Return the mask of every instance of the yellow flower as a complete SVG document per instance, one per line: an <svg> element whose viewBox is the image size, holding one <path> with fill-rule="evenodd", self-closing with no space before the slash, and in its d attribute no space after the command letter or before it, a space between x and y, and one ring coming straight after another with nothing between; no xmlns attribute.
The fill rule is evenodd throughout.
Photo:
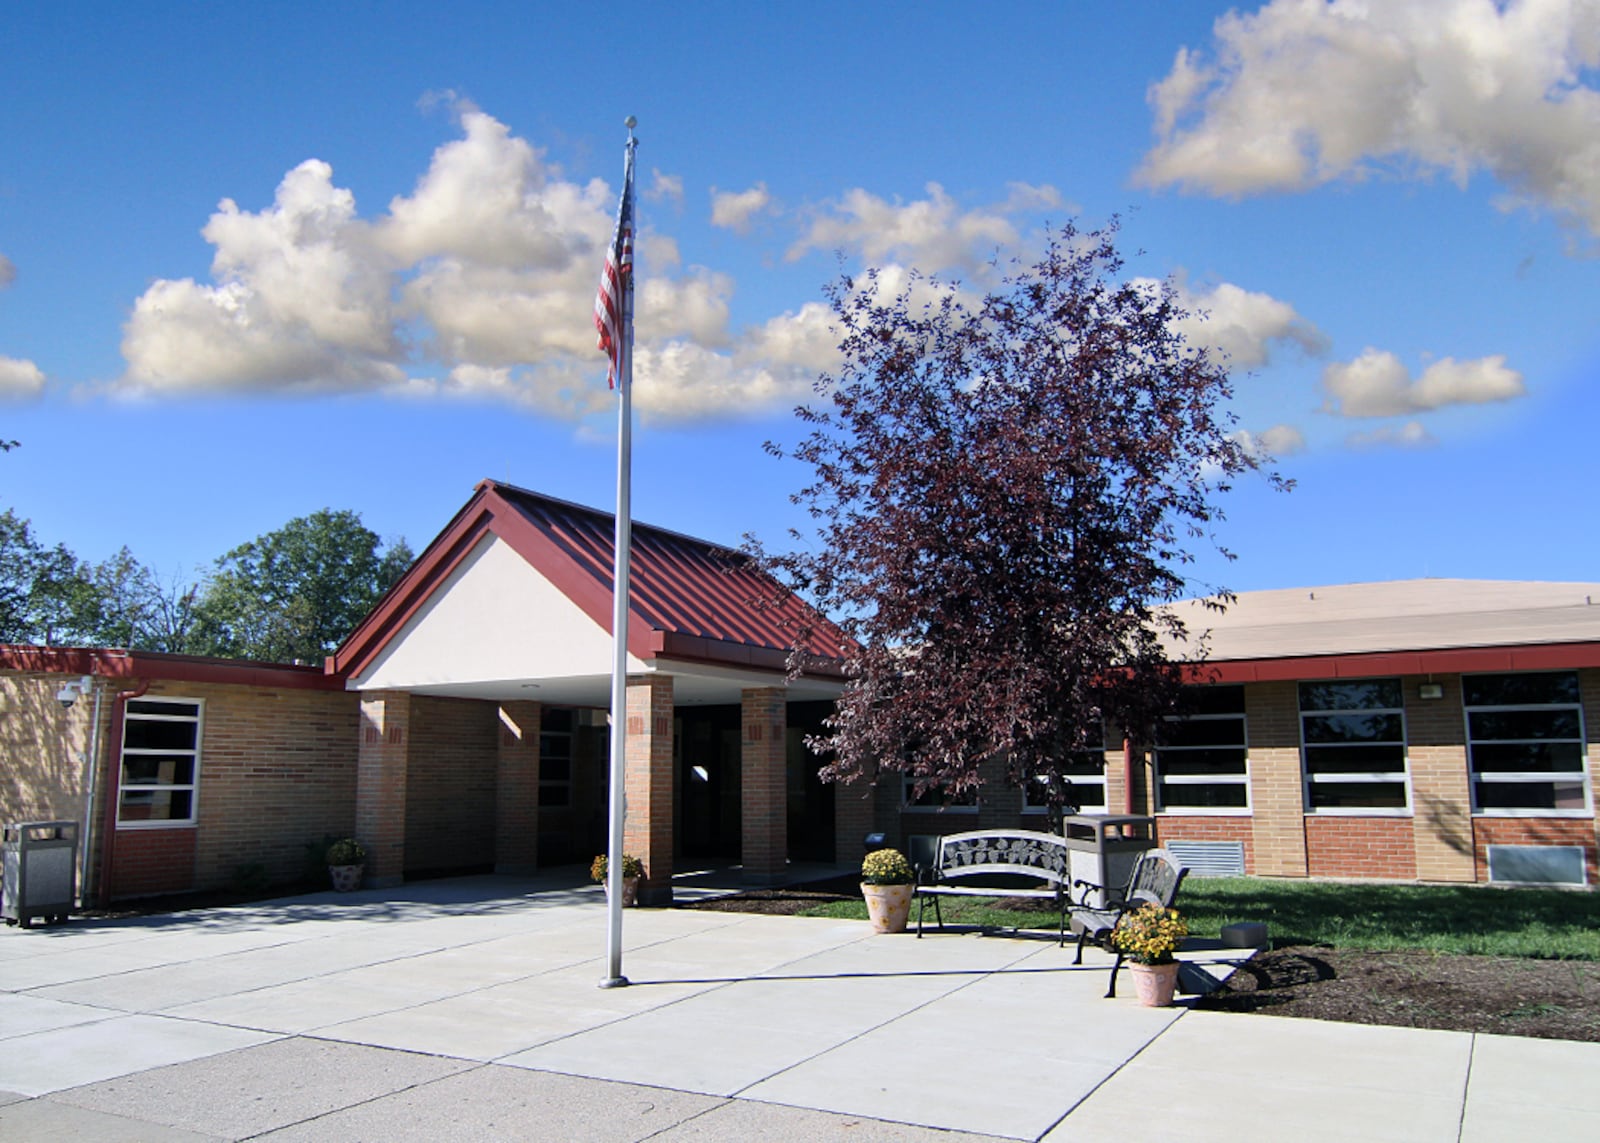
<svg viewBox="0 0 1600 1143"><path fill-rule="evenodd" d="M1112 946L1137 963L1149 965L1171 963L1174 959L1174 953L1188 933L1187 927L1177 910L1147 904L1121 918L1109 937Z"/></svg>

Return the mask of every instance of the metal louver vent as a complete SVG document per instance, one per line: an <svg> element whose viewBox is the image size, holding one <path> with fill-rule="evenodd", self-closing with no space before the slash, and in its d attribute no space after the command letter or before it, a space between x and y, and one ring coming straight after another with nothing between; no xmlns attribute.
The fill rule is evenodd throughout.
<svg viewBox="0 0 1600 1143"><path fill-rule="evenodd" d="M1163 844L1165 848L1187 867L1191 876L1224 876L1241 875L1245 874L1244 847L1241 841L1172 841Z"/></svg>

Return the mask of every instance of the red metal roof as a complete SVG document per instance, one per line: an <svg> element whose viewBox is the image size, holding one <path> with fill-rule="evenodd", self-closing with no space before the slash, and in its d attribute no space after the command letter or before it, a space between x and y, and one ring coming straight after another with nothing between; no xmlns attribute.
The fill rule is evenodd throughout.
<svg viewBox="0 0 1600 1143"><path fill-rule="evenodd" d="M340 680L328 678L322 669L303 665L277 664L135 650L0 645L0 669L124 679L156 679L289 689L342 690Z"/></svg>
<svg viewBox="0 0 1600 1143"><path fill-rule="evenodd" d="M818 673L838 674L847 647L843 636L832 624L797 598L782 596L779 586L740 552L635 521L631 535L629 651L638 658L693 660L782 672L798 626L811 625L810 652L821 660ZM492 481L483 481L474 496L328 662L331 672L356 674L369 665L487 533L507 543L606 631L611 629L615 515Z"/></svg>

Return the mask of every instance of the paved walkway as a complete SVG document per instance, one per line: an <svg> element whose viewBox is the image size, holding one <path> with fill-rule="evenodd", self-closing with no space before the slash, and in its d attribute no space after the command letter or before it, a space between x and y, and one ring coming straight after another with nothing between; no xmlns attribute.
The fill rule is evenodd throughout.
<svg viewBox="0 0 1600 1143"><path fill-rule="evenodd" d="M1080 969L1052 941L970 935L870 936L864 923L676 910L630 910L625 923L627 988L603 991L605 911L597 889L482 877L137 920L91 921L0 934L0 1138L32 1141L323 1140L913 1140L1110 1138L1127 1134L1137 1108L1140 1138L1466 1141L1600 1139L1600 1045L1141 1008L1130 999L1103 1000L1107 959L1094 953Z"/></svg>

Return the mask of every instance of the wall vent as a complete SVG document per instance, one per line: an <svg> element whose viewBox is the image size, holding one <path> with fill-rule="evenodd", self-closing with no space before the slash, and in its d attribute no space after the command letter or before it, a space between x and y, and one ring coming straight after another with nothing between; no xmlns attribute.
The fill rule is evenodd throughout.
<svg viewBox="0 0 1600 1143"><path fill-rule="evenodd" d="M1238 841L1171 841L1163 846L1188 868L1191 876L1232 876L1245 874L1244 845Z"/></svg>
<svg viewBox="0 0 1600 1143"><path fill-rule="evenodd" d="M1493 883L1585 886L1587 882L1584 847L1580 846L1491 845L1487 846L1489 881Z"/></svg>

